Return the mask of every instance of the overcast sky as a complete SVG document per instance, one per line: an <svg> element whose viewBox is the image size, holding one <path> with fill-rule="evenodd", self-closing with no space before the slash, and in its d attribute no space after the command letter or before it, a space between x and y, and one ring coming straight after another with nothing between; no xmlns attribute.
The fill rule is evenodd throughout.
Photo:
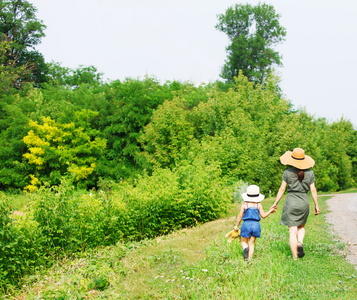
<svg viewBox="0 0 357 300"><path fill-rule="evenodd" d="M247 3L258 4L260 1L201 0L29 0L38 10L38 18L44 21L46 36L37 48L44 56L46 61L60 62L62 66L75 68L81 65L87 66L92 65L104 74L105 79L143 78L146 74L155 77L162 82L169 80L190 81L198 84L218 80L221 68L226 58L225 48L229 44L225 34L215 29L217 22L217 14L224 13L227 8L237 3ZM297 1L279 0L261 1L272 5L281 16L280 23L287 31L286 41L276 48L282 55L283 67L277 69L282 80L281 86L286 97L297 107L305 107L308 112L316 117L322 117L331 122L337 121L342 117L352 122L357 130L357 98L355 89L357 78L357 1L347 0L301 0Z"/></svg>

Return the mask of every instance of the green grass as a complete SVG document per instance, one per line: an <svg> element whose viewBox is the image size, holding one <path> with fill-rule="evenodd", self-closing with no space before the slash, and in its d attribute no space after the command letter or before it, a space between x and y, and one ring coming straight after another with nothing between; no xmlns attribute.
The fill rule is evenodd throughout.
<svg viewBox="0 0 357 300"><path fill-rule="evenodd" d="M357 188L353 187L355 188L350 188L345 190L334 192L326 192L318 191L318 195L320 196L327 195L337 194L352 193L357 193Z"/></svg>
<svg viewBox="0 0 357 300"><path fill-rule="evenodd" d="M146 240L139 243L120 244L83 253L74 259L65 259L52 268L26 278L21 290L12 292L8 299L249 299L354 299L357 289L357 273L354 267L344 260L345 245L332 233L330 225L326 224L324 215L327 211L325 200L329 197L319 197L321 212L318 216L310 215L306 228L307 232L304 244L306 256L298 261L293 261L288 243L288 231L286 227L278 225L283 203L279 205L278 212L261 221L262 237L257 240L254 259L248 262L244 261L240 243L236 240L229 244L224 236L234 225L238 207L232 208L227 217L152 240ZM267 199L262 203L266 210L272 204L273 199Z"/></svg>
<svg viewBox="0 0 357 300"><path fill-rule="evenodd" d="M337 192L336 191L337 194L346 193L357 193L357 188L352 188L345 190Z"/></svg>
<svg viewBox="0 0 357 300"><path fill-rule="evenodd" d="M23 210L28 203L29 201L29 194L23 193L24 192L20 192L18 193L6 193L8 199L12 209L17 210Z"/></svg>

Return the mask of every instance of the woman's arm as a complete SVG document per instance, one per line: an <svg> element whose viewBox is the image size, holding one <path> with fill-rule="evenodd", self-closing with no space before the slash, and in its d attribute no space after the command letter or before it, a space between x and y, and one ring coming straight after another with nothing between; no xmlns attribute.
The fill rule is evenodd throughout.
<svg viewBox="0 0 357 300"><path fill-rule="evenodd" d="M276 211L276 208L272 207L270 208L268 212L265 213L261 204L259 203L258 207L259 211L260 214L262 218L265 218L271 214L271 213Z"/></svg>
<svg viewBox="0 0 357 300"><path fill-rule="evenodd" d="M244 213L244 202L241 207L240 211L237 218L236 225L234 226L234 230L237 231L238 231L238 228L241 221L243 217Z"/></svg>
<svg viewBox="0 0 357 300"><path fill-rule="evenodd" d="M276 209L279 202L284 194L286 189L287 183L283 180L278 192L277 197L276 195L276 200L273 205L273 206L271 207Z"/></svg>
<svg viewBox="0 0 357 300"><path fill-rule="evenodd" d="M319 208L318 204L317 191L315 185L315 183L313 183L310 185L310 189L311 193L315 206L315 215L318 215L320 211Z"/></svg>

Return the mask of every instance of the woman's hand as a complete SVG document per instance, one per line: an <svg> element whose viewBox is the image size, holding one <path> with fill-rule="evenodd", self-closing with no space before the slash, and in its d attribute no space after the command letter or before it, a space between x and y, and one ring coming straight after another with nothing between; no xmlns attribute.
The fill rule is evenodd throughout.
<svg viewBox="0 0 357 300"><path fill-rule="evenodd" d="M316 207L315 205L315 215L318 215L320 211L319 208L318 204Z"/></svg>
<svg viewBox="0 0 357 300"><path fill-rule="evenodd" d="M277 208L277 204L275 202L270 208L270 210L275 210L276 212Z"/></svg>

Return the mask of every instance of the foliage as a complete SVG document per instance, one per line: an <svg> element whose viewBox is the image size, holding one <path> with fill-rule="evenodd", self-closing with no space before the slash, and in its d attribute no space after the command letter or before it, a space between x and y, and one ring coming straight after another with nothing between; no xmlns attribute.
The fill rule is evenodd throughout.
<svg viewBox="0 0 357 300"><path fill-rule="evenodd" d="M96 138L107 139L107 146L96 164L95 178L86 185L95 185L99 176L116 180L130 176L141 171L136 154L141 151L138 139L143 126L149 123L152 111L166 99L171 99L175 93L190 94L187 101L199 101L204 94L200 89L196 89L190 84L182 84L178 82L168 82L162 85L154 79L118 81L108 84L101 84L98 75L91 67L88 71L81 69L75 70L64 69L66 73L59 76L45 84L39 89L30 87L18 92L13 92L6 94L0 94L1 99L0 106L1 113L0 120L0 140L4 148L0 148L4 153L0 158L0 187L9 188L9 187L24 188L30 181L29 174L34 174L34 169L21 157L26 150L26 146L23 141L24 136L30 131L29 125L30 119L41 124L44 117L49 117L58 124L65 124L74 123L76 127L83 127L83 120L76 115L77 111L87 110L98 113L91 120L90 128L84 128L84 133L88 129L90 135L96 131ZM93 78L93 82L82 82L87 76ZM61 86L60 81L66 79L66 84ZM87 74L83 78L79 74Z"/></svg>
<svg viewBox="0 0 357 300"><path fill-rule="evenodd" d="M228 81L232 81L234 77L238 76L240 70L242 70L244 75L251 81L264 83L271 71L273 65L281 65L281 58L278 52L273 50L273 46L283 41L287 31L279 23L280 16L275 11L272 5L258 3L257 7L250 4L237 4L227 9L225 13L218 15L219 22L216 26L217 29L227 34L232 43L226 48L228 56L225 64L222 69L221 77Z"/></svg>
<svg viewBox="0 0 357 300"><path fill-rule="evenodd" d="M152 114L165 100L169 101L177 94L185 95L186 100L189 105L201 101L205 96L204 88L196 88L190 83L168 82L161 84L154 78L147 77L142 80L130 79L123 81L116 80L107 85L100 87L96 94L86 99L87 103L80 104L99 112L96 124L102 138L107 139L107 147L104 156L98 162L99 175L109 179L118 180L129 177L141 172L142 167L146 163L139 154L143 151L140 142L141 132L144 126L150 123ZM81 91L81 96L87 92ZM79 100L84 101L83 95Z"/></svg>
<svg viewBox="0 0 357 300"><path fill-rule="evenodd" d="M28 130L29 119L27 115L29 111L33 111L34 107L22 93L20 94L9 91L5 93L0 93L0 177L0 189L14 189L23 188L29 179L29 165L23 161L22 155L26 148L24 143L22 140Z"/></svg>
<svg viewBox="0 0 357 300"><path fill-rule="evenodd" d="M58 63L46 63L47 70L46 77L46 83L57 86L63 86L67 88L78 88L79 86L84 84L92 86L102 83L102 74L98 73L97 69L93 66L86 67L84 66L79 66L78 68L74 69L63 67Z"/></svg>
<svg viewBox="0 0 357 300"><path fill-rule="evenodd" d="M249 82L245 76L241 75L236 80L235 85L227 91L213 89L207 94L208 100L190 108L186 106L183 97L178 96L171 101L167 101L154 112L151 122L145 127L141 140L145 151L140 154L151 166L173 168L185 161L192 161L193 158L200 157L208 163L218 163L222 170L222 174L230 182L241 180L259 185L264 193L275 192L280 185L283 168L278 159L286 150L301 147L313 156L317 162L314 168L316 174L318 190L336 190L349 187L355 183L352 177L351 158L349 154L352 150L354 130L351 123L343 120L330 125L324 120L316 120L304 111L292 111L290 103L282 98L276 87L275 77L270 77L263 86ZM346 149L351 149L347 154Z"/></svg>
<svg viewBox="0 0 357 300"><path fill-rule="evenodd" d="M39 44L41 39L44 35L44 30L46 27L42 22L36 18L36 8L30 2L23 0L2 0L0 4L0 42L4 41L11 42L11 47L6 53L6 65L14 63L25 68L31 76L22 76L21 80L22 82L27 81L39 83L45 80L44 73L46 72L46 68L43 57L39 52L34 49L35 45Z"/></svg>
<svg viewBox="0 0 357 300"><path fill-rule="evenodd" d="M3 193L0 193L0 250L0 290L18 283L23 275L33 272L40 267L48 264L49 259L48 254L48 249L44 249L44 237L40 235L37 229L37 224L26 211L22 212L13 211L6 197Z"/></svg>
<svg viewBox="0 0 357 300"><path fill-rule="evenodd" d="M19 66L17 65L15 60L11 59L8 59L7 55L8 51L10 51L12 43L5 40L0 40L0 93L6 92L10 89L15 86L19 87L23 83L20 83L19 79L27 76L28 70L25 65Z"/></svg>
<svg viewBox="0 0 357 300"><path fill-rule="evenodd" d="M228 204L231 200L231 190L221 178L219 165L206 165L200 160L196 160L193 165L182 166L173 171L166 169L157 169L152 176L142 175L133 183L123 181L118 184L101 180L100 185L105 189L94 193L80 192L76 191L71 180L64 177L59 185L50 187L46 185L41 186L38 191L32 193L25 212L21 212L20 216L15 220L10 217L9 203L2 202L2 241L5 251L0 254L1 267L4 272L2 289L8 284L16 284L21 281L21 275L30 273L39 266L49 263L49 257L58 258L101 245L111 245L121 241L141 240L145 238L151 238L171 232L175 229L189 227L221 217L226 213ZM96 289L103 289L107 287L108 279L99 277L90 283ZM9 270L15 271L9 274Z"/></svg>
<svg viewBox="0 0 357 300"><path fill-rule="evenodd" d="M278 159L288 148L303 147L316 161L315 170L318 188L325 191L347 188L355 184L356 134L351 122L343 120L330 124L323 119L315 119L303 110L293 110L291 103L283 98L277 88L277 78L272 76L262 85L254 84L241 75L224 88L217 83L210 85L196 87L189 83L169 82L161 84L155 79L116 81L104 84L96 79L91 83L81 83L79 73L68 71L59 78L72 78L78 85L62 84L56 79L38 88L28 87L19 92L10 91L1 94L0 141L0 188L22 188L31 185L32 175L41 181L47 181L56 185L63 174L86 171L70 168L66 161L78 167L85 166L90 173L77 180L80 185L90 187L97 186L99 177L115 181L136 177L146 169L150 174L156 168L174 168L199 156L208 163L219 163L224 177L231 183L241 180L246 182L259 184L264 192L274 191L278 188L283 168ZM24 138L33 129L33 137L39 136L29 124L44 124L44 118L50 118L53 123L47 130L55 130L69 137L63 142L67 148L61 155L58 146L41 146L46 149L44 168L25 157L31 154L29 148L33 148L36 138L24 144ZM106 147L97 152L82 145L107 140ZM41 142L57 143L40 137ZM90 69L91 78L96 78L95 71ZM81 147L84 152L74 154ZM69 150L71 144L78 149ZM78 138L71 140L80 131ZM71 157L65 160L66 155Z"/></svg>
<svg viewBox="0 0 357 300"><path fill-rule="evenodd" d="M28 148L28 152L23 155L28 161L30 165L36 165L36 176L32 179L37 178L41 182L49 181L51 185L59 183L61 177L67 173L72 174L75 182L80 186L85 186L91 183L89 179L95 168L97 159L101 156L106 146L106 140L96 137L98 132L90 128L90 121L98 114L89 110L84 110L76 112L74 116L77 123L81 122L83 126L77 127L74 122L67 124L59 124L47 116L42 118L43 124L39 124L34 121L30 121L30 127L31 129L23 139ZM33 190L34 185L30 185L24 189Z"/></svg>
<svg viewBox="0 0 357 300"><path fill-rule="evenodd" d="M281 165L277 162L282 150L286 148L282 144L288 138L285 134L291 124L287 121L290 115L288 102L279 98L273 84L264 89L260 86L255 86L241 75L237 80L235 90L231 89L227 92L221 92L215 89L209 94L207 102L202 102L192 109L187 109L179 96L170 102L166 102L154 114L151 122L145 129L142 137L146 152L142 154L153 164L158 167L172 167L179 164L183 160L191 160L197 156L201 157L209 163L219 163L222 169L222 174L232 180L243 179L251 183L255 182L261 184L264 190L271 188L273 184L278 184L281 170ZM266 111L271 111L267 115Z"/></svg>

